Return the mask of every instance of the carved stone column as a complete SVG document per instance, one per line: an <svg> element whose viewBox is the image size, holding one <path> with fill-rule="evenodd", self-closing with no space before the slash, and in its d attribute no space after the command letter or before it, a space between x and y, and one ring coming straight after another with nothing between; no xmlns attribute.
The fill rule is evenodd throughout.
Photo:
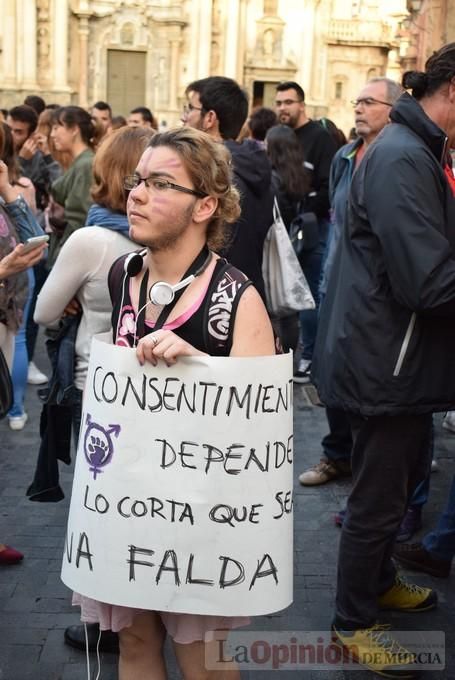
<svg viewBox="0 0 455 680"><path fill-rule="evenodd" d="M169 108L172 110L177 110L178 106L177 98L178 88L178 64L179 56L180 40L176 39L172 39L170 43L171 47L170 79L169 92Z"/></svg>
<svg viewBox="0 0 455 680"><path fill-rule="evenodd" d="M79 45L79 80L78 84L79 94L79 105L84 108L88 108L88 48L89 26L89 12L82 13L77 13L79 23L78 27Z"/></svg>
<svg viewBox="0 0 455 680"><path fill-rule="evenodd" d="M23 89L35 90L37 88L36 75L36 67L37 63L36 56L37 39L36 32L36 5L34 0L17 0L17 18L19 30L17 34L18 46L18 74Z"/></svg>
<svg viewBox="0 0 455 680"><path fill-rule="evenodd" d="M227 17L226 38L225 67L224 71L226 76L235 79L238 77L237 69L238 63L238 55L236 47L237 45L239 25L239 0L230 0Z"/></svg>
<svg viewBox="0 0 455 680"><path fill-rule="evenodd" d="M204 78L208 76L210 72L211 33L212 17L212 0L199 0L199 20L198 25L199 29L197 38L199 42L198 53L198 78Z"/></svg>
<svg viewBox="0 0 455 680"><path fill-rule="evenodd" d="M301 51L299 67L301 75L301 80L300 84L305 92L312 89L313 74L316 67L315 63L314 44L315 18L315 5L314 0L309 0L305 4L305 8L303 13L302 24L304 28L304 35L301 44Z"/></svg>
<svg viewBox="0 0 455 680"><path fill-rule="evenodd" d="M52 89L58 91L69 90L68 83L68 29L69 19L68 0L53 0L52 5L52 15L53 19L52 30L52 71L53 75L52 82Z"/></svg>
<svg viewBox="0 0 455 680"><path fill-rule="evenodd" d="M16 4L15 0L4 0L3 5L3 13L2 17L3 29L3 84L5 88L12 88L16 87L17 79L16 49L17 22L16 19Z"/></svg>

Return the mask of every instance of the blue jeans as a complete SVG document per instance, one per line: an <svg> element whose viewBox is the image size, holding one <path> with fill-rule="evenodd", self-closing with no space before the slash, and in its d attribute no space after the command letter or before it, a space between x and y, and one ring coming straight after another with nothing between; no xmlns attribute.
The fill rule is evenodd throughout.
<svg viewBox="0 0 455 680"><path fill-rule="evenodd" d="M331 408L326 408L326 415L329 426L329 432L323 439L321 443L325 457L330 461L350 463L353 441L350 422L347 413L339 409Z"/></svg>
<svg viewBox="0 0 455 680"><path fill-rule="evenodd" d="M320 294L319 290L321 279L323 263L326 251L326 244L329 224L328 220L321 220L319 223L319 230L320 238L318 246L309 252L305 252L300 256L299 260L314 299L316 306L314 310L304 310L300 312L301 337L301 341L303 348L301 358L305 360L311 361L317 332Z"/></svg>
<svg viewBox="0 0 455 680"><path fill-rule="evenodd" d="M24 310L22 324L15 338L15 344L14 357L12 369L12 379L14 399L12 408L9 413L10 418L24 415L24 400L27 383L28 367L28 357L26 339L26 328L34 287L34 277L33 268L27 269L29 288L27 301Z"/></svg>
<svg viewBox="0 0 455 680"><path fill-rule="evenodd" d="M455 475L454 475L451 486L448 500L446 508L442 515L440 516L435 530L426 535L422 542L425 549L429 552L437 559L451 561L455 555Z"/></svg>
<svg viewBox="0 0 455 680"><path fill-rule="evenodd" d="M420 481L414 491L409 504L409 508L416 509L420 509L427 503L429 495L430 489L431 464L434 454L434 425L432 417L430 434L426 477Z"/></svg>

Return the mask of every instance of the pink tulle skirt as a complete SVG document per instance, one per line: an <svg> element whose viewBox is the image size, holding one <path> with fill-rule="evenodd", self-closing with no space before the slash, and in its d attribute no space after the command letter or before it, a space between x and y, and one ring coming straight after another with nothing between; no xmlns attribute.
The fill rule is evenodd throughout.
<svg viewBox="0 0 455 680"><path fill-rule="evenodd" d="M163 612L158 612L169 635L176 642L182 644L188 644L195 641L204 640L208 641L213 639L213 631L218 629L229 630L248 625L251 620L247 617L224 617L205 615ZM81 610L81 621L88 623L99 623L101 630L110 630L117 632L132 625L134 617L145 610L103 603L73 592L73 605L80 606Z"/></svg>

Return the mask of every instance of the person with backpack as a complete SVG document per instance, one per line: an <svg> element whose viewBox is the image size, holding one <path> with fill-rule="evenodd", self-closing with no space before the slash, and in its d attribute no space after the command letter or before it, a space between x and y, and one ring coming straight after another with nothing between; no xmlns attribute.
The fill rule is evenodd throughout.
<svg viewBox="0 0 455 680"><path fill-rule="evenodd" d="M268 130L266 137L266 149L272 168L272 189L277 200L281 216L288 232L293 221L304 208L305 201L310 189L311 175L305 164L303 150L293 130L287 125L280 124L272 127ZM295 352L297 348L299 336L299 312L273 320L274 327L281 340L284 352L291 349Z"/></svg>
<svg viewBox="0 0 455 680"><path fill-rule="evenodd" d="M121 257L111 268L109 282L114 310L112 322L113 341L120 346L134 348L139 362L175 364L183 356L260 356L276 354L273 332L261 297L246 276L215 253L222 246L226 223L233 223L239 216L239 195L233 185L228 151L200 130L183 127L156 134L151 139L134 172L125 178L124 186L130 192L127 207L131 239L145 246L132 256ZM246 618L218 617L136 609L103 603L79 596L83 620L99 622L101 629L108 628L119 632L120 644L119 676L121 680L136 678L143 680L166 677L163 649L166 633L172 638L177 660L184 678L204 677L208 680L220 680L226 677L236 680L240 677L237 671L209 671L205 666L205 653L219 643L210 639L210 631L222 629L227 631L249 622Z"/></svg>

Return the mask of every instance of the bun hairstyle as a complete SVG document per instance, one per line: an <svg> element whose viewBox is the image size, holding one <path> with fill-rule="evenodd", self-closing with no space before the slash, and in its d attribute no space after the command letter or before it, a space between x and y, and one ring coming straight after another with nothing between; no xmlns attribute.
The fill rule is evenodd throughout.
<svg viewBox="0 0 455 680"><path fill-rule="evenodd" d="M91 115L84 109L78 106L65 106L55 110L53 118L54 122L69 128L78 127L81 135L82 140L87 146L93 150L96 148L104 134L104 129L102 125L99 121L92 119Z"/></svg>
<svg viewBox="0 0 455 680"><path fill-rule="evenodd" d="M402 84L404 88L408 90L412 90L412 96L419 100L427 93L428 83L428 78L426 73L417 71L408 71L403 74L402 80Z"/></svg>
<svg viewBox="0 0 455 680"><path fill-rule="evenodd" d="M425 65L425 72L415 71L408 71L404 73L402 80L402 84L405 89L411 89L414 97L419 100L425 96L430 96L455 77L455 41L445 45L428 59Z"/></svg>

